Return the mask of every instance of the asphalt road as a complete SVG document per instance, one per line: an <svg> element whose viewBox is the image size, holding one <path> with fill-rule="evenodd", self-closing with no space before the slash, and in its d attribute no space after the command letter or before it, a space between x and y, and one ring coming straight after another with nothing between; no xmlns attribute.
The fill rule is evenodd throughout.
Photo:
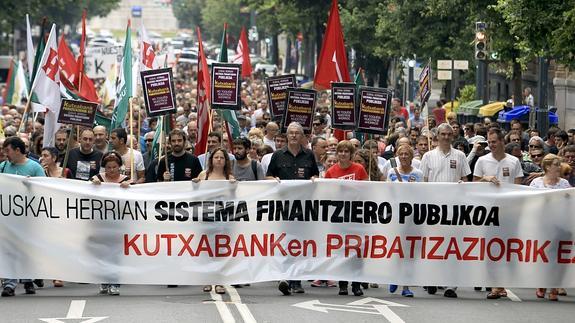
<svg viewBox="0 0 575 323"><path fill-rule="evenodd" d="M367 289L363 297L337 296L338 288L311 288L308 282L304 282L305 294L282 296L273 282L254 284L250 287L236 288L226 286L227 292L224 296L203 292L201 286L185 286L169 289L164 286L127 285L121 287L121 296L98 295L98 285L66 283L64 288L55 288L47 282L46 287L37 290L37 295L23 295L24 291L20 284L14 297L0 299L0 322L46 322L50 323L67 322L79 323L108 322L250 322L394 322L569 322L575 313L575 289L566 290L570 296L560 297L559 303L536 298L534 289L510 289L509 297L498 300L486 300L484 292L477 292L470 288L459 288L457 299L446 299L439 290L436 295L429 295L421 288L412 288L416 298L401 297L400 290L391 295L386 287Z"/></svg>

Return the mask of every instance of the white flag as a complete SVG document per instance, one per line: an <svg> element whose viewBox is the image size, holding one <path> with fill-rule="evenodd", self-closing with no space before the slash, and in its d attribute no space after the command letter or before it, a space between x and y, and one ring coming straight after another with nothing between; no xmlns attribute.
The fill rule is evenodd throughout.
<svg viewBox="0 0 575 323"><path fill-rule="evenodd" d="M28 73L30 81L32 81L33 66L34 62L35 50L33 44L31 30L29 19L29 15L27 14L26 13L27 33L27 53L26 55L27 57Z"/></svg>
<svg viewBox="0 0 575 323"><path fill-rule="evenodd" d="M153 45L149 38L146 29L142 23L140 30L139 37L140 35L139 44L140 53L139 56L139 63L140 71L146 71L151 69L155 69L160 68L156 59L156 54L155 54Z"/></svg>
<svg viewBox="0 0 575 323"><path fill-rule="evenodd" d="M59 84L60 83L59 74L58 49L56 35L56 25L53 24L35 77L34 82L31 88L34 95L33 99L36 107L40 106L45 109L44 143L44 147L49 146L53 146L54 142L54 135L60 126L57 122L57 117L60 110L61 100ZM44 112L44 111L35 111L38 112Z"/></svg>

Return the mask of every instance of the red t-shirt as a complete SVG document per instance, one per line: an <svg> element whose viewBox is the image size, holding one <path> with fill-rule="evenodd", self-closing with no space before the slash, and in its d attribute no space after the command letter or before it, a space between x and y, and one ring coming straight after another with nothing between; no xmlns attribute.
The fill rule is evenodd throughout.
<svg viewBox="0 0 575 323"><path fill-rule="evenodd" d="M403 116L405 121L409 120L409 113L405 107L401 107L400 111L400 115Z"/></svg>
<svg viewBox="0 0 575 323"><path fill-rule="evenodd" d="M339 166L339 162L335 164L327 170L325 174L325 178L341 179L350 180L368 180L368 175L362 165L358 163L352 162L351 166L347 168L343 169Z"/></svg>

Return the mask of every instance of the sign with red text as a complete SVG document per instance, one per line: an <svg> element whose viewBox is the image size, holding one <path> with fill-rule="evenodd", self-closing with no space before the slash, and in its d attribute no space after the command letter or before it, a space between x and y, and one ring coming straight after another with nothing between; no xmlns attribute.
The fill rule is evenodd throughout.
<svg viewBox="0 0 575 323"><path fill-rule="evenodd" d="M331 109L332 127L337 129L350 130L355 129L356 123L356 98L357 88L355 83L331 83Z"/></svg>
<svg viewBox="0 0 575 323"><path fill-rule="evenodd" d="M96 111L99 103L77 100L62 99L62 101L59 113L57 122L64 124L71 124L88 127L93 127L94 120L96 115Z"/></svg>
<svg viewBox="0 0 575 323"><path fill-rule="evenodd" d="M122 188L116 183L94 184L87 182L45 177L34 177L0 174L0 257L11 260L0 262L0 277L38 277L95 283L204 285L215 282L226 284L248 283L286 279L305 280L320 277L331 280L364 281L379 283L393 282L402 285L538 287L543 286L575 287L575 224L571 210L575 209L575 189L545 190L516 185L483 183L399 183L335 180L236 182L218 181L153 183Z"/></svg>
<svg viewBox="0 0 575 323"><path fill-rule="evenodd" d="M165 69L160 69L144 71L140 73L141 75L144 98L145 105L148 113L152 117L176 112L176 104L172 70L171 68L163 68Z"/></svg>
<svg viewBox="0 0 575 323"><path fill-rule="evenodd" d="M291 74L287 75L284 75L266 78L266 82L268 98L268 102L270 109L271 114L274 121L278 122L278 124L282 123L286 102L287 92L287 88L296 88L296 80L295 75Z"/></svg>
<svg viewBox="0 0 575 323"><path fill-rule="evenodd" d="M287 132L287 128L291 122L296 122L302 126L305 133L310 133L312 129L313 119L315 109L317 94L316 90L296 88L288 88L287 93L283 121L282 128L282 132Z"/></svg>
<svg viewBox="0 0 575 323"><path fill-rule="evenodd" d="M211 73L211 100L210 104L212 109L224 109L239 110L241 107L240 93L241 73L241 65L237 64L217 63L213 63Z"/></svg>
<svg viewBox="0 0 575 323"><path fill-rule="evenodd" d="M385 134L385 130L387 127L387 117L389 114L389 108L391 100L391 92L387 89L381 88L363 87L363 86L359 88L359 95L358 102L359 106L358 111L357 130L361 132L377 134Z"/></svg>

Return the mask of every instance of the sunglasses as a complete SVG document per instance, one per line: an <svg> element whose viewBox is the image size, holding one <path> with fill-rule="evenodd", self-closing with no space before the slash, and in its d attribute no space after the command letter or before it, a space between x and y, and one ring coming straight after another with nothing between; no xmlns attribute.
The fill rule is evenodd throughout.
<svg viewBox="0 0 575 323"><path fill-rule="evenodd" d="M532 154L531 157L534 158L540 158L544 156L543 154Z"/></svg>
<svg viewBox="0 0 575 323"><path fill-rule="evenodd" d="M542 146L536 145L529 145L529 148L542 148Z"/></svg>
<svg viewBox="0 0 575 323"><path fill-rule="evenodd" d="M153 142L153 139L145 139L145 142Z"/></svg>

